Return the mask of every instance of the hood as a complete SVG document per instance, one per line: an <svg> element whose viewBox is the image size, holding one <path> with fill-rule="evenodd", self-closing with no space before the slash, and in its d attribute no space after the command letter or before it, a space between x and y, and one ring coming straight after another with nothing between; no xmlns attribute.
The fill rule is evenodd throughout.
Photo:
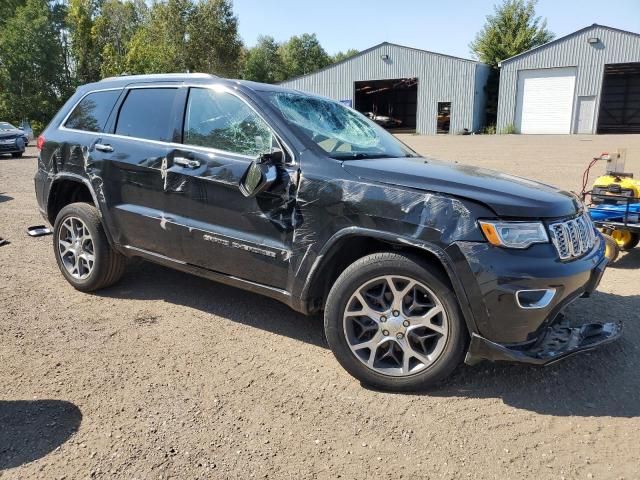
<svg viewBox="0 0 640 480"><path fill-rule="evenodd" d="M0 130L0 138L8 138L13 137L20 136L24 135L22 130L16 129L9 129L7 130Z"/></svg>
<svg viewBox="0 0 640 480"><path fill-rule="evenodd" d="M581 208L578 199L570 193L545 184L487 169L423 158L387 158L379 159L348 160L342 163L347 172L360 178L392 185L432 191L466 198L488 205L498 216L528 218L548 218L569 216L574 214Z"/></svg>

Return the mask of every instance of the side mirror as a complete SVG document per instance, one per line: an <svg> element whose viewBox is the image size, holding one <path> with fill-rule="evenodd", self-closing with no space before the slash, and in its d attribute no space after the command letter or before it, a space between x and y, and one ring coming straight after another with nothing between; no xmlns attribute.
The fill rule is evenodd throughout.
<svg viewBox="0 0 640 480"><path fill-rule="evenodd" d="M19 126L18 129L20 130L24 130L24 127L23 126Z"/></svg>
<svg viewBox="0 0 640 480"><path fill-rule="evenodd" d="M277 169L272 160L274 154L266 154L261 156L256 160L252 162L239 182L239 187L242 194L246 197L253 197L266 190L277 180Z"/></svg>

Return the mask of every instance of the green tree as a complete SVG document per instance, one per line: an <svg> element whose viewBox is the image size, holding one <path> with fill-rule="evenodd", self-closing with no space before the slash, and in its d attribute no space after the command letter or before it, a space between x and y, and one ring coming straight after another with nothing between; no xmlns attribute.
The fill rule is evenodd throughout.
<svg viewBox="0 0 640 480"><path fill-rule="evenodd" d="M501 61L529 50L552 40L555 36L547 29L546 21L536 16L535 7L537 0L504 0L502 4L494 6L494 14L487 16L485 24L481 30L470 44L471 51L480 61L493 67L486 86L487 103L485 120L487 125L495 125L497 113L499 77L498 65Z"/></svg>
<svg viewBox="0 0 640 480"><path fill-rule="evenodd" d="M70 45L69 32L67 25L68 4L56 1L53 2L53 3L49 2L51 13L51 17L54 29L58 34L59 39L62 50L63 64L60 70L60 74L63 79L63 82L67 85L72 85L75 83L73 79L71 68L73 61Z"/></svg>
<svg viewBox="0 0 640 480"><path fill-rule="evenodd" d="M142 25L132 37L126 56L126 68L131 73L151 73L196 71L226 76L239 76L242 45L237 30L237 18L234 16L230 0L205 0L195 3L191 0L169 0L153 4L149 14L149 21Z"/></svg>
<svg viewBox="0 0 640 480"><path fill-rule="evenodd" d="M5 24L7 20L11 18L16 13L17 9L25 4L25 0L3 0L0 3L0 28Z"/></svg>
<svg viewBox="0 0 640 480"><path fill-rule="evenodd" d="M187 55L187 68L192 71L204 72L226 77L238 77L240 73L240 58L243 45L238 33L238 20L233 11L231 0L203 0L195 4L189 16L186 29L187 37L186 51Z"/></svg>
<svg viewBox="0 0 640 480"><path fill-rule="evenodd" d="M47 0L27 0L24 6L17 8L14 15L6 21L0 39L0 117L15 121L25 118L42 123L47 123L70 93L71 87L65 82L65 75L61 73L61 65L64 65L63 53L58 33L55 28L51 10Z"/></svg>
<svg viewBox="0 0 640 480"><path fill-rule="evenodd" d="M126 71L126 58L129 44L137 30L146 20L148 13L148 8L143 0L137 0L124 2L120 0L105 0L101 7L100 13L95 21L91 32L95 46L100 58L100 73L102 77L118 75Z"/></svg>
<svg viewBox="0 0 640 480"><path fill-rule="evenodd" d="M305 34L298 36L293 36L280 47L280 53L287 78L311 73L330 64L331 60L329 56L320 44L315 34Z"/></svg>
<svg viewBox="0 0 640 480"><path fill-rule="evenodd" d="M187 32L188 21L194 6L190 0L169 0L165 2L153 4L149 14L149 20L136 31L129 44L125 64L128 72L137 74L150 73L184 72L188 69L187 48L188 37Z"/></svg>
<svg viewBox="0 0 640 480"><path fill-rule="evenodd" d="M341 51L337 53L331 57L331 62L334 63L344 60L353 56L359 53L360 52L356 49L348 49L347 51L343 52Z"/></svg>
<svg viewBox="0 0 640 480"><path fill-rule="evenodd" d="M94 20L98 13L100 5L98 0L69 0L68 11L66 20L69 31L71 46L71 54L73 61L76 81L81 84L95 81L100 78L100 65L98 52L95 46L92 31L94 24Z"/></svg>
<svg viewBox="0 0 640 480"><path fill-rule="evenodd" d="M284 66L279 51L279 45L271 36L260 36L256 46L247 51L243 71L243 78L249 80L266 83L276 83L284 80Z"/></svg>
<svg viewBox="0 0 640 480"><path fill-rule="evenodd" d="M535 7L537 0L505 0L502 4L494 7L494 14L487 16L485 25L469 46L479 60L496 68L499 62L548 42L554 38L554 34L547 29L546 21L536 16Z"/></svg>

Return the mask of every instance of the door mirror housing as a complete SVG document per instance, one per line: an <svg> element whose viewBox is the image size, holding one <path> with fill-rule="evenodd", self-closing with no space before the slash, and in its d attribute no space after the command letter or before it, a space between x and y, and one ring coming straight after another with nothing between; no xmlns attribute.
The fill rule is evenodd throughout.
<svg viewBox="0 0 640 480"><path fill-rule="evenodd" d="M239 185L241 193L246 197L253 197L266 190L277 180L277 169L275 165L273 157L276 152L268 154L264 154L250 164L247 170L241 179ZM282 153L280 150L280 158L282 158Z"/></svg>
<svg viewBox="0 0 640 480"><path fill-rule="evenodd" d="M264 161L268 161L276 165L283 163L285 158L284 153L280 148L273 148L271 152L263 154L258 158Z"/></svg>

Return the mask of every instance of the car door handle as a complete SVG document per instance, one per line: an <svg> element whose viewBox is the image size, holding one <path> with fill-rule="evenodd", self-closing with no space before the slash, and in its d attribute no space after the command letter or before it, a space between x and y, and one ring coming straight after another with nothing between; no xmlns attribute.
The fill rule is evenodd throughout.
<svg viewBox="0 0 640 480"><path fill-rule="evenodd" d="M96 143L94 146L95 150L97 150L103 152L113 152L114 150L112 146L108 144L106 144Z"/></svg>
<svg viewBox="0 0 640 480"><path fill-rule="evenodd" d="M174 157L174 164L184 167L193 169L197 168L201 165L200 161L196 160L192 160L187 158L181 157Z"/></svg>

